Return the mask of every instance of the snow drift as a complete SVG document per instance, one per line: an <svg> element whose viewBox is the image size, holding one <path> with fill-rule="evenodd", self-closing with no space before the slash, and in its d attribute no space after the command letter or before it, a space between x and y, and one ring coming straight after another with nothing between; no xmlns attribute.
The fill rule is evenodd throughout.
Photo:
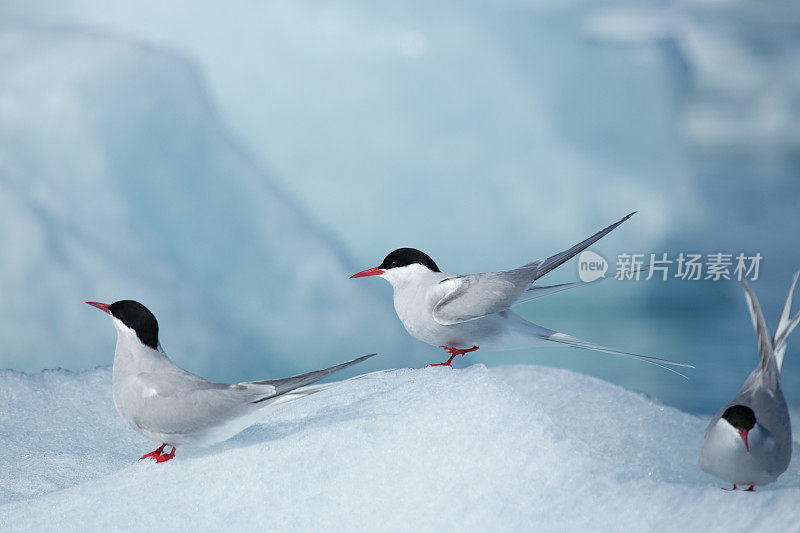
<svg viewBox="0 0 800 533"><path fill-rule="evenodd" d="M181 448L170 463L136 462L137 457L156 446L125 427L113 409L108 367L78 374L53 370L31 376L9 371L0 373L0 408L3 429L0 440L0 526L5 531L45 530L57 523L63 531L230 529L388 531L441 530L593 531L648 530L671 531L792 531L800 521L800 468L796 459L777 483L751 493L721 491L719 483L697 469L697 460L706 421L657 403L640 394L569 371L532 366L487 367L475 365L459 372L448 369L397 370L350 382L267 414L263 422L225 443L205 449Z"/></svg>

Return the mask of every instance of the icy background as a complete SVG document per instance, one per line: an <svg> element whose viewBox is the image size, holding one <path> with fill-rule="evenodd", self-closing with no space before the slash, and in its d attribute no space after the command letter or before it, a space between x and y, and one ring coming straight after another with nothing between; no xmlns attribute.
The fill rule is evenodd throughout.
<svg viewBox="0 0 800 533"><path fill-rule="evenodd" d="M178 448L175 460L162 464L135 459L156 446L126 427L114 410L110 395L110 370L100 369L78 374L51 370L31 376L11 371L0 372L0 411L4 428L13 429L0 434L0 528L4 531L45 531L57 524L61 531L247 530L314 531L530 531L533 523L537 531L796 531L800 518L800 463L795 460L776 483L752 493L721 491L719 483L696 467L705 421L603 381L566 370L524 365L489 368L476 364L458 372L447 369L405 369L355 381L284 406L265 415L265 424L254 426L225 443L209 448Z"/></svg>
<svg viewBox="0 0 800 533"><path fill-rule="evenodd" d="M181 58L134 43L68 31L17 29L0 30L0 100L0 128L2 287L0 321L3 337L2 366L32 371L47 367L83 368L109 363L115 337L108 323L80 302L86 300L140 299L161 319L163 344L183 367L232 381L257 371L295 373L326 365L332 354L369 352L378 342L393 339L399 348L412 345L390 313L391 305L367 286L349 282L351 267L337 243L232 138L209 103L196 70Z"/></svg>
<svg viewBox="0 0 800 533"><path fill-rule="evenodd" d="M0 366L31 372L53 367L81 370L112 362L113 329L82 301L139 298L158 315L167 352L182 366L218 380L252 379L304 371L372 351L381 352L369 365L418 367L441 358L440 351L409 339L393 316L389 287L379 280L346 280L350 273L377 264L387 252L401 245L424 249L446 270L468 272L512 267L563 249L634 209L640 213L596 247L612 261L618 252L762 252L762 280L754 284L771 325L775 323L792 273L800 264L798 245L800 190L800 8L795 1L614 1L407 2L400 5L363 1L328 2L113 2L64 0L0 3L0 339ZM690 412L711 413L735 392L757 359L755 340L737 283L660 282L603 285L523 306L520 311L540 324L614 347L694 362L698 367L688 383L641 364L563 349L470 355L485 364L533 362L573 368L649 394ZM784 380L788 401L800 406L800 366L791 340ZM557 282L575 279L574 264L548 277Z"/></svg>

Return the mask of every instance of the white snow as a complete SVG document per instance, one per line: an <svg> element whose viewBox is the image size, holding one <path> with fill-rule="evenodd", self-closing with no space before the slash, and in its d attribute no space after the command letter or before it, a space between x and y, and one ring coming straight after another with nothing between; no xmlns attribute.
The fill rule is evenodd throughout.
<svg viewBox="0 0 800 533"><path fill-rule="evenodd" d="M706 421L657 403L640 394L569 371L535 366L473 367L463 369L402 369L350 382L274 411L263 422L225 443L209 448L178 448L176 459L163 465L135 460L156 446L123 425L112 406L108 367L77 374L57 370L30 375L7 371L0 373L0 471L0 528L4 531L50 530L57 524L60 531L230 530L425 531L531 531L792 531L800 521L800 468L796 459L777 483L752 493L721 491L721 484L697 469L697 460Z"/></svg>

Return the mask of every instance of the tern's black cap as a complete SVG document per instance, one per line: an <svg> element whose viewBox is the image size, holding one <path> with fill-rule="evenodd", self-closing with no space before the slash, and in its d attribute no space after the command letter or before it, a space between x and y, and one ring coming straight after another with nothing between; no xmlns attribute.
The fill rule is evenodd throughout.
<svg viewBox="0 0 800 533"><path fill-rule="evenodd" d="M722 416L726 420L735 428L740 431L750 431L756 423L756 418L753 410L749 407L742 405L734 405L726 409Z"/></svg>
<svg viewBox="0 0 800 533"><path fill-rule="evenodd" d="M153 349L157 349L158 343L158 324L156 318L145 306L138 302L131 300L122 300L109 305L108 308L110 313L128 327L135 331L137 336L142 343Z"/></svg>
<svg viewBox="0 0 800 533"><path fill-rule="evenodd" d="M413 248L399 248L387 255L381 264L376 268L387 270L392 268L401 267L413 264L420 264L435 272L441 272L435 263L428 255L421 251Z"/></svg>

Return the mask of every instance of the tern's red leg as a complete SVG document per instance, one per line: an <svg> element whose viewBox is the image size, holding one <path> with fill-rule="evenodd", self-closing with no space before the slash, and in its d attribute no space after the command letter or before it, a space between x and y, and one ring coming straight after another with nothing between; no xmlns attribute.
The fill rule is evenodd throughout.
<svg viewBox="0 0 800 533"><path fill-rule="evenodd" d="M168 444L164 443L157 449L141 457L139 460L142 460L146 458L153 458L157 460L158 461L163 454L164 447ZM174 454L174 450L173 448L173 452Z"/></svg>
<svg viewBox="0 0 800 533"><path fill-rule="evenodd" d="M747 489L744 490L747 492L755 492L754 485L749 485L751 486Z"/></svg>
<svg viewBox="0 0 800 533"><path fill-rule="evenodd" d="M463 356L467 353L475 351L479 349L478 345L468 349L459 349L446 346L442 346L442 348L451 353L451 356L445 363L431 364L428 366L445 366L452 367L451 363L455 356L459 355Z"/></svg>
<svg viewBox="0 0 800 533"><path fill-rule="evenodd" d="M441 363L431 364L427 365L432 367L436 366L445 366L452 367L451 363L453 359L454 359L456 355L454 354L445 362Z"/></svg>
<svg viewBox="0 0 800 533"><path fill-rule="evenodd" d="M734 484L732 489L729 489L722 487L721 486L722 490L729 491L733 491L737 490L737 486L738 485Z"/></svg>
<svg viewBox="0 0 800 533"><path fill-rule="evenodd" d="M170 460L174 458L176 449L173 445L171 452L168 454L163 454L157 457L156 458L156 462L159 463L165 462Z"/></svg>

